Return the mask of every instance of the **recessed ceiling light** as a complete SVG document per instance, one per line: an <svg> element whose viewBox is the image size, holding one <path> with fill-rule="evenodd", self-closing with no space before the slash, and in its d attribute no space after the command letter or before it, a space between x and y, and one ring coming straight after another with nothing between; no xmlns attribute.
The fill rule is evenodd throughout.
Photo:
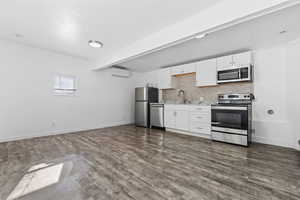
<svg viewBox="0 0 300 200"><path fill-rule="evenodd" d="M197 39L201 39L207 36L209 34L206 33L202 33L204 34L199 34L194 37Z"/></svg>
<svg viewBox="0 0 300 200"><path fill-rule="evenodd" d="M94 48L99 48L103 47L103 43L102 43L99 41L93 40L91 40L88 42L89 46L90 46Z"/></svg>

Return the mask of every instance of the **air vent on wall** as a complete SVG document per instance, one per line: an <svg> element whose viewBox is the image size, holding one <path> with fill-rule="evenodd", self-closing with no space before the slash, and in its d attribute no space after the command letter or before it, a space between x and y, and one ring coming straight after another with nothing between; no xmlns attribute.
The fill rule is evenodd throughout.
<svg viewBox="0 0 300 200"><path fill-rule="evenodd" d="M130 70L124 67L118 66L113 66L110 68L112 76L116 77L125 78L129 78L131 75L132 74Z"/></svg>

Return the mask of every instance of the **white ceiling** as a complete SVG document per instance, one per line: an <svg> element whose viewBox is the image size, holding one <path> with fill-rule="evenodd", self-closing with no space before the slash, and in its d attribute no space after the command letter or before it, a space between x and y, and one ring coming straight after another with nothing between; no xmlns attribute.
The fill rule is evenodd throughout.
<svg viewBox="0 0 300 200"><path fill-rule="evenodd" d="M187 1L177 0L132 0L128 1L120 0L2 0L0 10L0 38L12 40L29 45L47 49L61 53L75 56L93 61L104 55L111 54L123 47L130 44L135 41L168 26L193 15L202 10L219 2L221 0L191 0ZM100 41L104 43L104 48L100 49L92 49L86 43L91 39Z"/></svg>
<svg viewBox="0 0 300 200"><path fill-rule="evenodd" d="M132 70L142 72L149 71L163 67L209 58L249 49L257 49L274 45L276 45L300 38L300 28L299 24L300 14L300 5L292 7L243 23L231 27L220 31L209 34L208 36L202 39L194 39L187 42L155 52L121 64L119 65L132 69ZM288 31L284 35L279 33L284 30Z"/></svg>

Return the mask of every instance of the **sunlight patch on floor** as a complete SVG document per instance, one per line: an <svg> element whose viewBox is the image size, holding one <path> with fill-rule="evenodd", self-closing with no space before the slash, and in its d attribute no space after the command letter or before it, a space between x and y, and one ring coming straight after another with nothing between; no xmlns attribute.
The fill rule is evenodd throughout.
<svg viewBox="0 0 300 200"><path fill-rule="evenodd" d="M15 188L10 194L7 199L8 200L14 200L23 196L50 186L56 183L58 183L60 178L64 163L49 166L48 164L41 163L43 164L36 165L30 168L28 171L20 181Z"/></svg>

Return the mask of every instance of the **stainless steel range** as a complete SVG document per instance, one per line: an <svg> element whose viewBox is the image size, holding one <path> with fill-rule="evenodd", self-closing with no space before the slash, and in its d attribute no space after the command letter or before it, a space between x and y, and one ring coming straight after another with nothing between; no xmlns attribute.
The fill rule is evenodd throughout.
<svg viewBox="0 0 300 200"><path fill-rule="evenodd" d="M218 104L212 105L211 118L212 132L211 130L212 139L216 141L220 141L235 144L246 146L250 144L251 140L252 110L252 101L254 98L253 94L247 93L245 94L222 94L218 95Z"/></svg>

